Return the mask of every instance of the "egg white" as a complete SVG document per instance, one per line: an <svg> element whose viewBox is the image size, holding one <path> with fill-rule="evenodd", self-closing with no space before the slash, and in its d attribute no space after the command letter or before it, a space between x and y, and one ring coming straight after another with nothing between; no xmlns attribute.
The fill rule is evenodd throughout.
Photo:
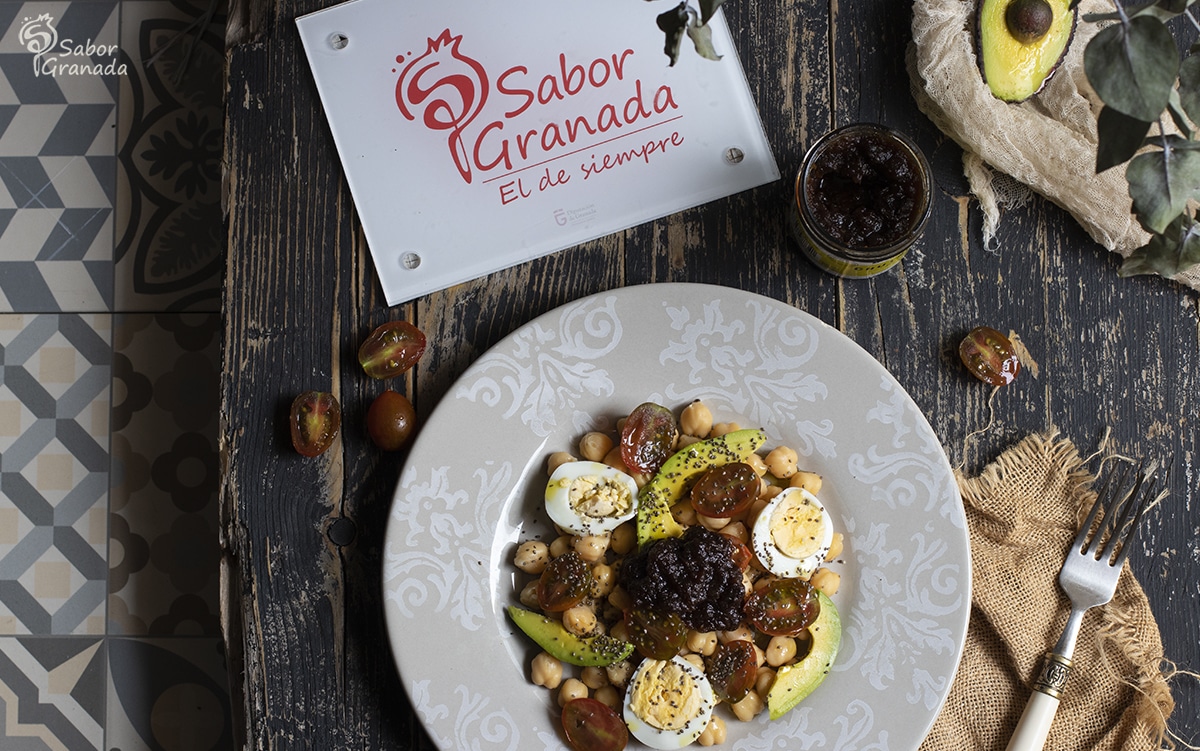
<svg viewBox="0 0 1200 751"><path fill-rule="evenodd" d="M623 709L623 718L630 732L643 744L660 751L671 751L688 746L700 736L709 723L717 700L711 685L706 676L693 665L677 655L670 660L676 664L691 678L699 695L700 703L697 714L687 720L683 727L677 730L663 730L651 724L636 713L632 705L640 683L646 679L647 668L663 661L644 659L631 677L626 691Z"/></svg>
<svg viewBox="0 0 1200 751"><path fill-rule="evenodd" d="M577 535L600 535L610 532L622 523L632 518L636 513L638 489L635 480L627 474L613 467L601 463L588 461L575 461L561 464L550 477L545 496L545 508L552 521L562 529ZM620 489L628 495L629 505L625 513L615 513L593 516L579 511L571 504L570 489L574 482L597 477L614 489Z"/></svg>
<svg viewBox="0 0 1200 751"><path fill-rule="evenodd" d="M751 536L752 550L764 568L779 577L808 579L823 562L831 546L833 537L833 524L825 508L815 496L801 488L787 488L770 501L761 511L754 523ZM772 535L772 518L777 510L790 499L794 499L796 494L801 494L799 500L806 500L819 517L820 526L816 534L817 546L813 553L803 558L792 557L778 548Z"/></svg>

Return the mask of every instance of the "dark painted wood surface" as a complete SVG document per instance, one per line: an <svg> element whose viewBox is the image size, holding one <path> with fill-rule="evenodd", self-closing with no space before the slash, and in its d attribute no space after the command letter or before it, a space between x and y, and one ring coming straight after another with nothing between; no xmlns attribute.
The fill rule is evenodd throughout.
<svg viewBox="0 0 1200 751"><path fill-rule="evenodd" d="M796 0L736 0L725 9L781 171L793 174L807 144L833 126L862 120L883 122L912 134L932 160L937 182L934 217L902 267L869 281L841 281L817 271L795 251L782 220L791 185L786 179L392 308L384 303L294 26L295 17L329 3L315 0L238 5L232 14L226 152L229 183L229 255L224 299L225 327L222 397L223 520L228 634L236 713L245 749L423 749L432 747L410 709L387 650L381 603L381 546L388 506L404 456L379 454L352 424L383 386L362 377L353 355L366 331L387 319L404 318L423 328L431 346L417 368L400 384L424 418L468 364L513 329L551 308L588 294L624 285L671 281L709 282L750 290L792 303L842 330L883 362L925 411L955 465L973 471L1027 433L1056 429L1090 454L1108 431L1114 451L1174 458L1173 496L1153 513L1132 564L1158 615L1169 659L1200 670L1200 511L1197 507L1195 415L1200 405L1200 299L1195 292L1158 278L1117 279L1118 260L1096 245L1061 210L1039 198L1005 215L996 249L980 247L980 216L961 177L960 152L916 110L902 63L908 38L909 6L892 0L818 4ZM1019 332L1041 369L995 394L965 374L953 351L962 333L978 323ZM311 387L334 391L350 419L340 441L322 458L306 461L290 450L284 419L292 396ZM1200 692L1194 679L1176 683L1175 730L1200 743Z"/></svg>

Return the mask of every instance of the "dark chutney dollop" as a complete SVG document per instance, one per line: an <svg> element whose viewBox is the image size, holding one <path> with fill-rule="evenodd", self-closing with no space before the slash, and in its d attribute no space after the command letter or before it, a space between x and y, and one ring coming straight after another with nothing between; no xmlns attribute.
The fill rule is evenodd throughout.
<svg viewBox="0 0 1200 751"><path fill-rule="evenodd" d="M625 560L620 568L619 581L631 597L635 607L676 613L687 626L697 631L726 631L735 629L742 623L742 608L745 592L742 574L734 559L734 546L729 538L696 525L688 528L682 536L655 540Z"/></svg>
<svg viewBox="0 0 1200 751"><path fill-rule="evenodd" d="M805 184L805 196L812 219L834 240L848 248L876 248L889 245L901 239L912 230L923 207L924 184L917 162L904 146L889 138L873 133L848 133L831 141L815 157L808 169Z"/></svg>

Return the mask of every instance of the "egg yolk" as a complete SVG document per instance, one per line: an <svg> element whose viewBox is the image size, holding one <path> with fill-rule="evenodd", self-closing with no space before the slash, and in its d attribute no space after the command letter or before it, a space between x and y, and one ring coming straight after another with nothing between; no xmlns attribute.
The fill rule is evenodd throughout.
<svg viewBox="0 0 1200 751"><path fill-rule="evenodd" d="M571 483L568 489L568 502L577 514L594 518L619 516L629 513L632 507L633 499L625 486L608 478L592 475L562 481Z"/></svg>
<svg viewBox="0 0 1200 751"><path fill-rule="evenodd" d="M637 716L647 723L661 730L680 730L701 713L702 700L693 678L678 665L671 661L656 661L657 664L646 665L631 697L630 707Z"/></svg>
<svg viewBox="0 0 1200 751"><path fill-rule="evenodd" d="M822 510L811 503L803 493L791 493L779 503L773 512L770 521L771 538L776 547L787 556L797 559L804 559L818 552L821 546L821 535L824 524Z"/></svg>

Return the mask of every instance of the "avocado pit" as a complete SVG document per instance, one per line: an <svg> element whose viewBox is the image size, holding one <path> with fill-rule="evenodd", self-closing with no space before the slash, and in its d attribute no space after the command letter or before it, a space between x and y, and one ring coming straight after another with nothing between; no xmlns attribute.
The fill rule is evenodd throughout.
<svg viewBox="0 0 1200 751"><path fill-rule="evenodd" d="M1015 39L1023 44L1031 44L1042 38L1049 30L1053 21L1053 10L1047 0L1014 0L1005 10L1005 21L1009 31Z"/></svg>

